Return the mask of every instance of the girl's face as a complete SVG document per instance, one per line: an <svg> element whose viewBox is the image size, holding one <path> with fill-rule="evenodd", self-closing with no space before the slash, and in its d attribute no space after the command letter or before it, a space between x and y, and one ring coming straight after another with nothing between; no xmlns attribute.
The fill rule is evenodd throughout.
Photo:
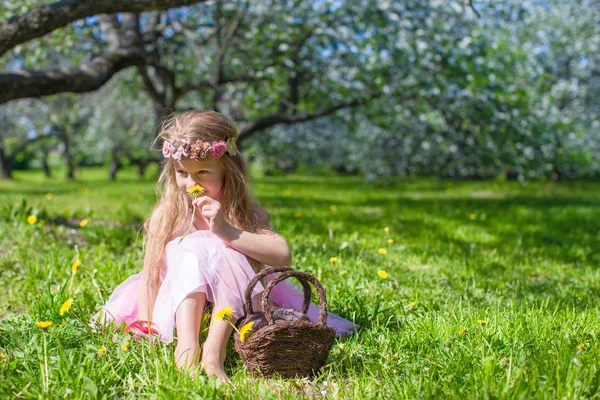
<svg viewBox="0 0 600 400"><path fill-rule="evenodd" d="M205 191L203 195L208 196L218 201L221 201L224 177L224 172L221 164L217 159L209 158L201 161L197 161L193 159L183 159L179 161L173 159L174 163L177 186L183 191L197 184L203 187Z"/></svg>

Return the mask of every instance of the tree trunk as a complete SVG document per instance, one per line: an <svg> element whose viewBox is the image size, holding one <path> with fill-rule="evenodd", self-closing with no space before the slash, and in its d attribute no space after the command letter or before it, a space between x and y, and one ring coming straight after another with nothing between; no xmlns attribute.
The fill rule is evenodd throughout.
<svg viewBox="0 0 600 400"><path fill-rule="evenodd" d="M114 181L116 180L116 176L118 171L120 167L118 157L118 153L116 149L113 149L112 153L111 162L109 168L109 180Z"/></svg>
<svg viewBox="0 0 600 400"><path fill-rule="evenodd" d="M145 170L149 163L149 161L145 159L140 159L142 160L138 160L137 164L138 168L138 176L139 180L144 180Z"/></svg>
<svg viewBox="0 0 600 400"><path fill-rule="evenodd" d="M1 143L0 144L0 176L4 179L11 179L13 178L12 173L12 167L11 162L12 160L8 157L6 155L4 151L4 149Z"/></svg>
<svg viewBox="0 0 600 400"><path fill-rule="evenodd" d="M75 176L75 163L72 151L70 139L68 134L62 126L56 126L55 129L56 129L61 140L64 146L64 155L67 168L67 172L66 179L70 181L74 180Z"/></svg>
<svg viewBox="0 0 600 400"><path fill-rule="evenodd" d="M51 172L50 167L48 161L48 152L46 151L44 151L42 157L42 165L44 172L46 178L51 178Z"/></svg>

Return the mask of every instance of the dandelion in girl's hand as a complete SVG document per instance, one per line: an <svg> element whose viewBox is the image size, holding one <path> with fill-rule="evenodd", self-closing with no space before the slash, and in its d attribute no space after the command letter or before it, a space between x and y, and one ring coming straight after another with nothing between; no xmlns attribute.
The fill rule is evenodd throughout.
<svg viewBox="0 0 600 400"><path fill-rule="evenodd" d="M48 328L49 327L53 324L51 321L39 321L35 323L39 328L44 329Z"/></svg>
<svg viewBox="0 0 600 400"><path fill-rule="evenodd" d="M187 193L192 196L195 197L196 197L204 193L204 188L199 185L196 185L186 189Z"/></svg>
<svg viewBox="0 0 600 400"><path fill-rule="evenodd" d="M27 222L31 225L35 224L36 223L38 219L37 218L35 215L31 215L27 218Z"/></svg>
<svg viewBox="0 0 600 400"><path fill-rule="evenodd" d="M62 316L67 312L68 312L73 303L73 298L69 298L69 299L65 301L61 307L59 312L60 316Z"/></svg>
<svg viewBox="0 0 600 400"><path fill-rule="evenodd" d="M386 279L388 277L388 273L386 271L382 270L378 270L377 273L378 276L382 279Z"/></svg>
<svg viewBox="0 0 600 400"><path fill-rule="evenodd" d="M251 321L242 326L242 327L239 332L241 342L245 342L248 337L253 333L253 321Z"/></svg>
<svg viewBox="0 0 600 400"><path fill-rule="evenodd" d="M89 220L87 219L83 219L79 224L80 228L82 228L86 226L88 224Z"/></svg>
<svg viewBox="0 0 600 400"><path fill-rule="evenodd" d="M221 310L217 313L215 317L217 320L228 321L232 318L235 312L231 307L225 307L225 308Z"/></svg>
<svg viewBox="0 0 600 400"><path fill-rule="evenodd" d="M378 251L379 254L383 255L387 253L387 250L383 248L379 248Z"/></svg>
<svg viewBox="0 0 600 400"><path fill-rule="evenodd" d="M106 353L107 350L105 346L101 346L98 350L98 354L102 354Z"/></svg>
<svg viewBox="0 0 600 400"><path fill-rule="evenodd" d="M197 197L201 195L205 192L205 190L202 186L198 185L196 185L186 189L186 192L195 199ZM191 229L193 225L195 218L196 207L193 207L191 221L190 220L190 225L179 241L178 243L182 243L181 242L189 232Z"/></svg>
<svg viewBox="0 0 600 400"><path fill-rule="evenodd" d="M76 274L79 267L82 263L80 259L77 259L72 265L72 275L74 276Z"/></svg>

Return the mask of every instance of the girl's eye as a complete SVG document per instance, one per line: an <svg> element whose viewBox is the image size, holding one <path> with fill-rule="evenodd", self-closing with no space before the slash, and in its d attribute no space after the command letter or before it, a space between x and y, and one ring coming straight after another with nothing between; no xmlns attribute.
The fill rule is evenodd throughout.
<svg viewBox="0 0 600 400"><path fill-rule="evenodd" d="M177 170L177 174L178 173L182 175L186 174L186 172L182 170Z"/></svg>
<svg viewBox="0 0 600 400"><path fill-rule="evenodd" d="M201 174L205 174L210 172L206 170L202 170L197 173Z"/></svg>

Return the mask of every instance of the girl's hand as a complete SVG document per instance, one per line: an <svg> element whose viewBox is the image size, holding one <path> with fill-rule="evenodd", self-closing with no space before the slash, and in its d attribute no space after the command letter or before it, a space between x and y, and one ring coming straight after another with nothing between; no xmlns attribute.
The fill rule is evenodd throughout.
<svg viewBox="0 0 600 400"><path fill-rule="evenodd" d="M223 216L220 202L207 196L200 196L192 201L193 206L197 208L200 214L207 224L212 232L218 235L225 231L229 225L225 221Z"/></svg>

